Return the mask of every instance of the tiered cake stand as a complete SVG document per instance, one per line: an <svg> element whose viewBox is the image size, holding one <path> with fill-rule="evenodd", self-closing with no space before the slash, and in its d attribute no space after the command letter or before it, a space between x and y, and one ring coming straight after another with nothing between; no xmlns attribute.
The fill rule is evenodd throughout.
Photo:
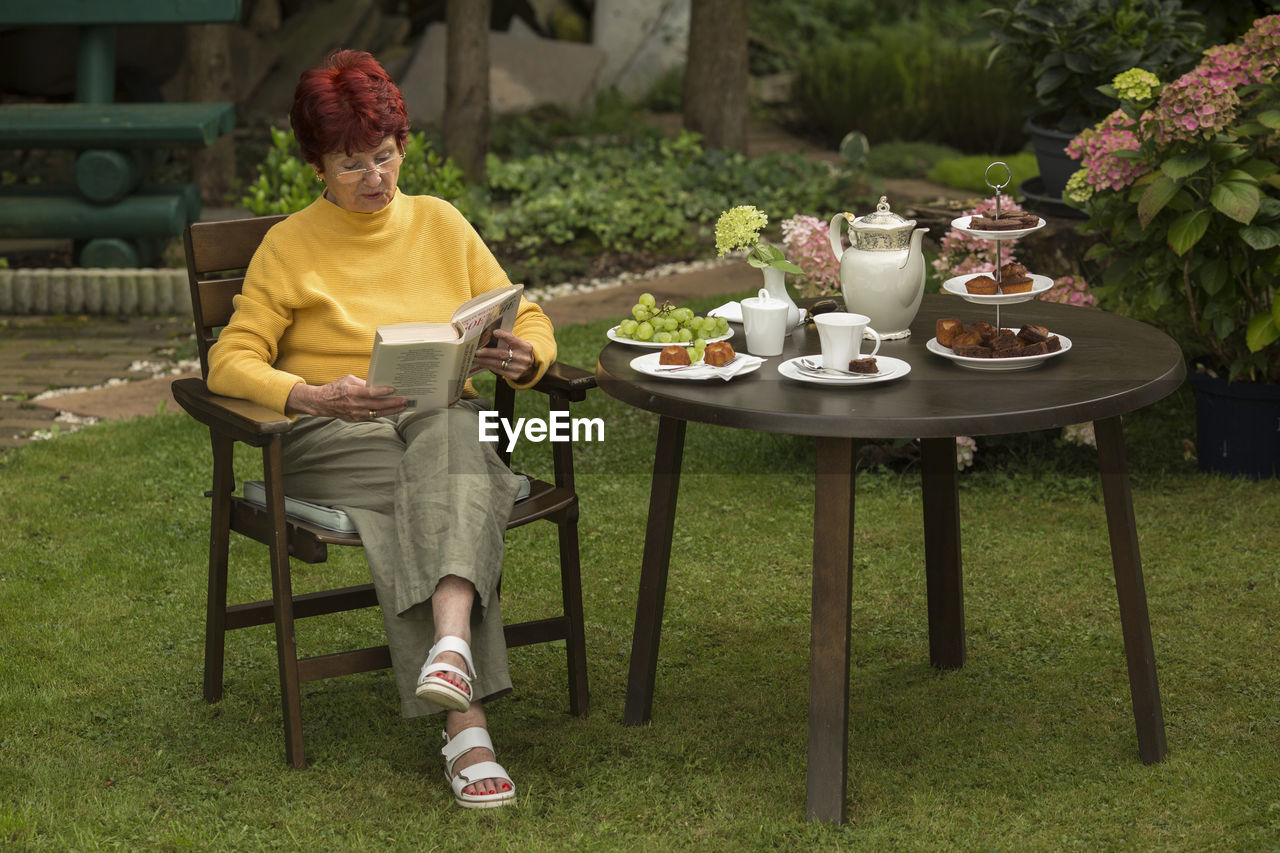
<svg viewBox="0 0 1280 853"><path fill-rule="evenodd" d="M964 284L969 280L989 273L977 273L953 277L942 284L942 291L956 295L974 304L995 306L995 328L1001 328L1000 306L1030 301L1053 287L1053 280L1048 277L1027 272L1033 283L1030 291L1020 293L984 295L969 293ZM1036 366L1046 358L1058 355L1069 348L1070 342L1060 337L1063 349L1047 355L999 359L964 358L931 340L928 346L929 350L952 360L963 366L987 370L1013 370ZM1036 226L1022 229L998 231L969 228L973 216L963 216L952 221L952 227L965 234L975 238L995 241L996 257L994 277L999 284L1001 280L1002 246L1004 242L1028 235L1044 227L1047 223L1040 217ZM1012 169L1001 160L988 165L983 178L994 194L996 215L1000 212L1001 190L1012 182ZM1005 180L998 183L991 181L992 170L1002 166L1007 174Z"/></svg>

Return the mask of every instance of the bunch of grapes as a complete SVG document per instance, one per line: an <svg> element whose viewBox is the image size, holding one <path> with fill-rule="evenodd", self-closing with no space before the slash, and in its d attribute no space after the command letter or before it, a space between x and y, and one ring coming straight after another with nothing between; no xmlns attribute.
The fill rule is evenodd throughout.
<svg viewBox="0 0 1280 853"><path fill-rule="evenodd" d="M692 309L674 306L668 301L659 307L653 294L642 293L631 310L632 318L621 321L614 333L617 337L661 344L688 344L690 362L701 360L707 340L724 336L728 331L728 321L721 317L696 316Z"/></svg>

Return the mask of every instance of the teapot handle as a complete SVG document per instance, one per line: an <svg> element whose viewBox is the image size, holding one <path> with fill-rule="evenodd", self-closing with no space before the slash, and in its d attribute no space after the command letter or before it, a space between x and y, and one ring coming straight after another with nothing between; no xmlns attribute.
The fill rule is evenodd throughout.
<svg viewBox="0 0 1280 853"><path fill-rule="evenodd" d="M840 261L845 250L842 244L841 231L841 222L847 223L849 221L845 213L837 213L831 219L828 232L828 238L835 257L838 263Z"/></svg>

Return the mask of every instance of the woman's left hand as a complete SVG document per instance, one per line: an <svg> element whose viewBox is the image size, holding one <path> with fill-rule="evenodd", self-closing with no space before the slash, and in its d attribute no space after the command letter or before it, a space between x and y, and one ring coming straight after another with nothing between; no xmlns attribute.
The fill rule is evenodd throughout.
<svg viewBox="0 0 1280 853"><path fill-rule="evenodd" d="M477 350L475 360L477 366L490 370L498 376L514 381L519 381L532 373L536 366L534 353L531 345L511 332L503 329L495 329L493 333L496 343L492 346L483 347Z"/></svg>

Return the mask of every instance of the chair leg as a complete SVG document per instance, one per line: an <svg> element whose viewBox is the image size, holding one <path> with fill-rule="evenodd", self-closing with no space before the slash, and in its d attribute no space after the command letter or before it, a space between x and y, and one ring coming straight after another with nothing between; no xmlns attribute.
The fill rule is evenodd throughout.
<svg viewBox="0 0 1280 853"><path fill-rule="evenodd" d="M298 769L306 768L306 761L301 716L300 685L295 637L290 565L284 508L282 450L278 438L263 447L263 456L266 499L272 533L269 545L273 595L273 605L281 695L283 726L288 764Z"/></svg>
<svg viewBox="0 0 1280 853"><path fill-rule="evenodd" d="M589 710L589 696L582 600L579 547L577 527L577 505L572 508L572 518L558 525L563 609L568 622L568 634L566 646L569 686L570 712L576 716L585 717Z"/></svg>
<svg viewBox="0 0 1280 853"><path fill-rule="evenodd" d="M204 699L210 703L219 701L223 694L224 650L225 646L230 512L230 493L233 487L232 461L233 443L230 439L214 435L213 440L213 475L206 624L204 675Z"/></svg>

